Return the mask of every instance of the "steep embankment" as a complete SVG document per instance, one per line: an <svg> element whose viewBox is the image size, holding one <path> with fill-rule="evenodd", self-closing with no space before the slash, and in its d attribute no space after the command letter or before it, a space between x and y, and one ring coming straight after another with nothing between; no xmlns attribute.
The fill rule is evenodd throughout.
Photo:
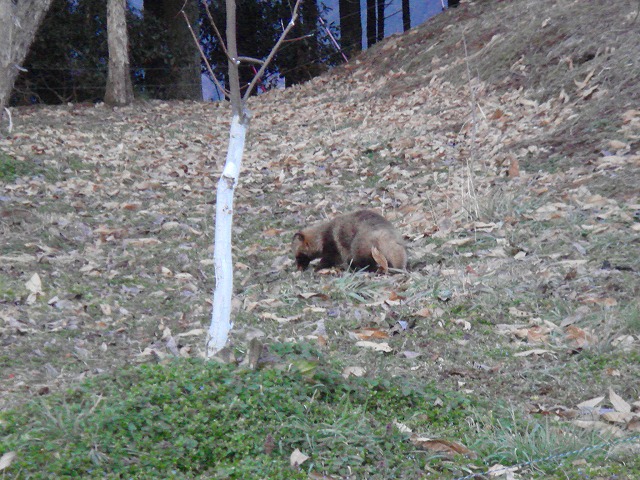
<svg viewBox="0 0 640 480"><path fill-rule="evenodd" d="M640 22L637 15L638 3L634 0L603 3L585 2L526 1L504 2L479 2L442 15L407 35L393 40L363 56L361 72L371 70L376 76L390 70L403 73L388 77L381 89L396 93L417 88L435 77L449 81L460 87L467 86L471 77L492 86L490 90L500 93L525 92L526 96L544 107L570 111L568 118L557 124L543 125L535 141L547 150L530 156L528 165L533 169L554 169L559 161L565 168L577 160L586 161L602 150L612 150L607 142L615 131L628 122L621 114L640 105L640 88L636 79L640 73ZM507 148L528 147L527 143L506 144ZM632 151L640 148L636 138L630 147ZM626 190L633 189L633 183L625 183Z"/></svg>
<svg viewBox="0 0 640 480"><path fill-rule="evenodd" d="M589 174L603 161L601 157L619 153L637 154L640 144L637 134L637 117L633 112L640 104L640 86L636 80L640 74L640 21L637 17L638 2L633 0L604 3L540 1L475 2L442 14L405 34L389 38L331 76L302 87L300 106L318 99L328 115L337 104L372 104L367 122L385 128L393 111L404 117L428 115L427 132L441 137L445 135L466 147L490 145L488 152L498 166L514 154L526 171L555 173L575 167L574 174ZM634 197L639 180L636 168L624 175L600 173L591 183L593 189L621 199ZM448 84L455 88L445 95L446 104L428 88ZM616 161L637 168L638 159L628 159ZM364 119L366 107L353 112L355 117ZM413 133L400 124L400 136ZM418 147L426 154L430 149L418 140ZM622 135L624 145L609 143ZM480 130L471 140L472 127ZM566 182L559 182L559 188L567 188ZM404 148L393 150L402 156Z"/></svg>

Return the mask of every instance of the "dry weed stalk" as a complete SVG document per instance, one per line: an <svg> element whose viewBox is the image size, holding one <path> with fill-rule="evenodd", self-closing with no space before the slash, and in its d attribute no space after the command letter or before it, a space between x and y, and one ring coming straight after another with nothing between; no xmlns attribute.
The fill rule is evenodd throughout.
<svg viewBox="0 0 640 480"><path fill-rule="evenodd" d="M465 180L462 185L462 198L464 207L469 216L476 219L479 218L479 208L473 175L472 165L476 163L477 159L477 118L476 111L477 103L475 89L472 83L466 39L464 31L462 33L468 86L470 94L470 103L472 126L471 131L470 154L466 159Z"/></svg>

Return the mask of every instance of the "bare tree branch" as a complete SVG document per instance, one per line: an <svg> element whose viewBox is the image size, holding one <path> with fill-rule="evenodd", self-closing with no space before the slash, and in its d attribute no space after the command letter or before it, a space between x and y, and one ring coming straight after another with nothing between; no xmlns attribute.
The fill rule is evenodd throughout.
<svg viewBox="0 0 640 480"><path fill-rule="evenodd" d="M281 45L289 32L293 28L298 17L298 10L302 0L297 0L293 9L292 16L287 26L259 70L254 77L251 82L244 95L243 100L247 100L269 64L272 60ZM235 10L234 12L234 25L235 23ZM228 3L231 0L227 0Z"/></svg>
<svg viewBox="0 0 640 480"><path fill-rule="evenodd" d="M213 28L217 39L226 57L229 58L229 55L227 51L225 42L222 37L219 31L207 4L205 0L201 0L201 3L204 5L206 13Z"/></svg>
<svg viewBox="0 0 640 480"><path fill-rule="evenodd" d="M243 103L240 91L238 66L239 62L237 58L238 56L236 32L236 7L235 0L226 0L226 26L227 30L228 70L228 76L230 91L230 97L233 115L237 115L239 118L243 118Z"/></svg>
<svg viewBox="0 0 640 480"><path fill-rule="evenodd" d="M218 89L222 92L225 97L230 97L229 91L224 88L220 83L215 75L211 66L205 54L195 33L193 30L186 13L183 8L181 11L190 32L199 51L200 55L206 66L212 80Z"/></svg>
<svg viewBox="0 0 640 480"><path fill-rule="evenodd" d="M265 62L262 60L250 57L243 56L239 56L238 59L241 62L248 63L252 63L261 65Z"/></svg>
<svg viewBox="0 0 640 480"><path fill-rule="evenodd" d="M294 42L298 41L303 40L306 38L310 38L315 36L315 33L311 33L306 35L289 39L287 39L283 40L283 43L287 43Z"/></svg>

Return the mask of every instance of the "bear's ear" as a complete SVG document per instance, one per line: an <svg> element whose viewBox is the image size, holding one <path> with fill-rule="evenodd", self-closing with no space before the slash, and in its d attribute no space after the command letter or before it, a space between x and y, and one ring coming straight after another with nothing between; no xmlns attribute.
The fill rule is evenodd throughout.
<svg viewBox="0 0 640 480"><path fill-rule="evenodd" d="M298 232L294 234L292 241L294 242L298 241L297 242L304 244L305 242L305 237L303 233L302 232Z"/></svg>

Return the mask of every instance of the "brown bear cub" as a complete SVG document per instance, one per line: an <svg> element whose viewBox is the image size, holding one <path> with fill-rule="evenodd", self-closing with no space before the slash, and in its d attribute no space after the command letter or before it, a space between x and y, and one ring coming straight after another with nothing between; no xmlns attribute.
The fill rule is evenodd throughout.
<svg viewBox="0 0 640 480"><path fill-rule="evenodd" d="M312 260L320 258L317 269L346 265L356 270L365 269L372 271L377 271L379 266L372 253L373 247L386 259L389 268L405 270L407 263L407 254L404 242L391 223L376 212L369 210L360 210L352 213L338 216L330 221L317 224L297 232L294 236L292 242L292 249L299 270L306 270Z"/></svg>

